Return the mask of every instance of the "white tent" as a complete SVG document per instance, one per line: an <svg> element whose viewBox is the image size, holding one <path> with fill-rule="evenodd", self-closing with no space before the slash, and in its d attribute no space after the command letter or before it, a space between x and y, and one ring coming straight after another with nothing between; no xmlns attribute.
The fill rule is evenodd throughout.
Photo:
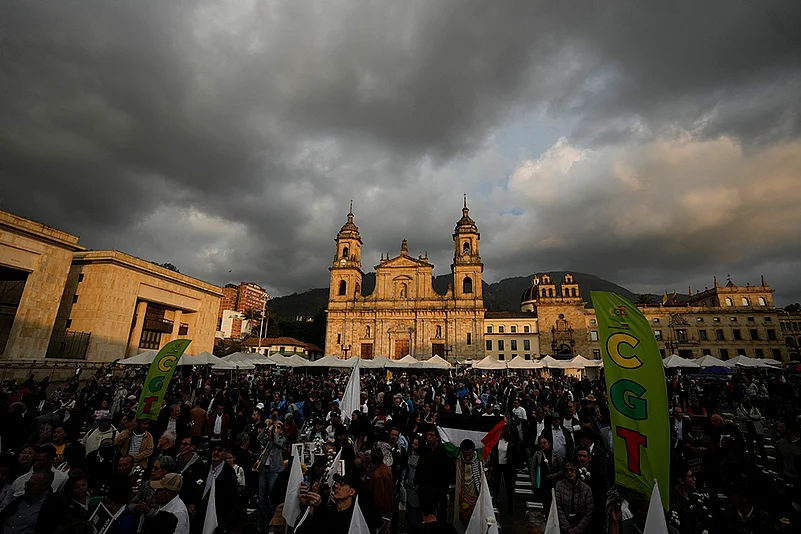
<svg viewBox="0 0 801 534"><path fill-rule="evenodd" d="M672 355L662 360L665 368L700 368L700 364L692 360L683 358L675 354Z"/></svg>
<svg viewBox="0 0 801 534"><path fill-rule="evenodd" d="M443 370L452 368L451 364L438 355L434 355L429 359L421 362L421 367L424 369L439 369Z"/></svg>
<svg viewBox="0 0 801 534"><path fill-rule="evenodd" d="M586 364L588 360L581 355L577 355L571 360L567 364L567 369L583 369L587 366Z"/></svg>
<svg viewBox="0 0 801 534"><path fill-rule="evenodd" d="M585 368L603 368L603 360L599 359L597 360L586 360L585 364Z"/></svg>
<svg viewBox="0 0 801 534"><path fill-rule="evenodd" d="M506 362L497 360L491 356L488 356L478 362L473 364L472 368L482 370L497 370L506 369Z"/></svg>
<svg viewBox="0 0 801 534"><path fill-rule="evenodd" d="M398 360L390 360L386 367L390 369L398 369L421 368L420 363L417 359L410 355L407 355L402 358Z"/></svg>
<svg viewBox="0 0 801 534"><path fill-rule="evenodd" d="M212 366L211 369L216 371L223 370L254 370L256 366L251 363L247 362L233 362L223 361L223 362Z"/></svg>
<svg viewBox="0 0 801 534"><path fill-rule="evenodd" d="M293 367L307 367L311 366L311 362L305 358L297 354L293 354L286 358L291 363Z"/></svg>
<svg viewBox="0 0 801 534"><path fill-rule="evenodd" d="M327 355L316 361L309 363L309 366L314 367L341 368L352 368L357 360L353 359L359 357L352 357L346 360L338 358L332 355Z"/></svg>
<svg viewBox="0 0 801 534"><path fill-rule="evenodd" d="M221 358L225 362L237 364L267 365L276 365L265 356L259 353L250 353L236 352Z"/></svg>
<svg viewBox="0 0 801 534"><path fill-rule="evenodd" d="M733 366L735 365L743 367L756 368L774 368L774 365L768 364L766 360L756 359L750 358L744 355L739 355L727 361L729 363Z"/></svg>
<svg viewBox="0 0 801 534"><path fill-rule="evenodd" d="M518 355L510 360L507 364L508 369L534 369L535 367L534 362L526 359Z"/></svg>
<svg viewBox="0 0 801 534"><path fill-rule="evenodd" d="M208 352L203 352L193 356L185 354L181 357L177 365L181 366L200 365L218 365L224 361Z"/></svg>
<svg viewBox="0 0 801 534"><path fill-rule="evenodd" d="M564 360L557 360L550 356L546 356L540 360L544 365L546 367L550 369L569 369L572 362Z"/></svg>
<svg viewBox="0 0 801 534"><path fill-rule="evenodd" d="M706 355L694 361L702 368L712 367L713 366L731 367L735 364L731 364L731 360L725 361L721 360L710 355Z"/></svg>
<svg viewBox="0 0 801 534"><path fill-rule="evenodd" d="M360 363L361 367L369 369L383 369L387 367L390 362L390 360L384 356L380 356L370 360L365 360Z"/></svg>
<svg viewBox="0 0 801 534"><path fill-rule="evenodd" d="M151 365L157 354L157 351L149 350L123 360L116 362L121 365Z"/></svg>

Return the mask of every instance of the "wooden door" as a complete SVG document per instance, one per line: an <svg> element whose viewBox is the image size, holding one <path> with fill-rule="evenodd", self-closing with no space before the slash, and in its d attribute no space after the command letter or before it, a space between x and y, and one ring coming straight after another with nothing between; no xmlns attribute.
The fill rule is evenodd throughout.
<svg viewBox="0 0 801 534"><path fill-rule="evenodd" d="M373 359L373 343L361 343L361 358L369 360Z"/></svg>
<svg viewBox="0 0 801 534"><path fill-rule="evenodd" d="M409 354L410 354L409 349L409 340L396 340L394 346L394 359L400 359Z"/></svg>
<svg viewBox="0 0 801 534"><path fill-rule="evenodd" d="M441 357L445 357L445 344L441 343L433 343L432 346L432 356L437 355Z"/></svg>

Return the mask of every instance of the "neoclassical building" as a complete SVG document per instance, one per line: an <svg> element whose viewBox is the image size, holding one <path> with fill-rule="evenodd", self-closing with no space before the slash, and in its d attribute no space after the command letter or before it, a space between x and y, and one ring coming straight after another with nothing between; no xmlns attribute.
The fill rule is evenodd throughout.
<svg viewBox="0 0 801 534"><path fill-rule="evenodd" d="M480 233L465 204L453 234L454 256L451 267L454 282L443 295L433 289L433 266L425 256L413 257L409 255L406 240L402 243L399 256L383 258L374 268L376 273L376 287L370 295L363 295L363 275L361 257L362 240L351 209L335 240L336 250L330 270L330 285L325 344L326 352L341 357L357 355L367 359L382 355L396 360L408 354L418 358L440 355L447 358L483 358L485 354L481 341L485 308L482 295L482 264L479 252Z"/></svg>

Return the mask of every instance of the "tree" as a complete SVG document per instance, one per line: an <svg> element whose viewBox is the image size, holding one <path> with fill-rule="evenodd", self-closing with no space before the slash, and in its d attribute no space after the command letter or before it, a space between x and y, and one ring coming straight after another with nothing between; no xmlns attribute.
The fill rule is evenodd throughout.
<svg viewBox="0 0 801 534"><path fill-rule="evenodd" d="M213 355L219 357L223 357L231 354L235 352L239 352L241 349L241 343L239 340L231 339L217 339L214 346L213 351Z"/></svg>
<svg viewBox="0 0 801 534"><path fill-rule="evenodd" d="M789 305L785 306L784 310L791 313L797 313L801 312L801 303L794 303Z"/></svg>
<svg viewBox="0 0 801 534"><path fill-rule="evenodd" d="M176 266L171 263L164 263L160 264L157 264L160 266L167 269L180 274L180 272Z"/></svg>
<svg viewBox="0 0 801 534"><path fill-rule="evenodd" d="M636 299L635 304L644 305L649 305L654 303L653 300L652 296L648 294L639 294Z"/></svg>

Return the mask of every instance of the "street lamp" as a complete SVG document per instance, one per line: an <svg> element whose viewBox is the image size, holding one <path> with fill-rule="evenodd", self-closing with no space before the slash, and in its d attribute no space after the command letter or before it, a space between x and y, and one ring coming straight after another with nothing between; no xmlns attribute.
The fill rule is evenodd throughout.
<svg viewBox="0 0 801 534"><path fill-rule="evenodd" d="M448 345L442 350L444 351L446 360L447 360L449 355L453 350L453 345Z"/></svg>
<svg viewBox="0 0 801 534"><path fill-rule="evenodd" d="M345 359L347 359L347 353L351 350L351 346L349 343L347 346L343 344L341 346L341 350L343 351Z"/></svg>

